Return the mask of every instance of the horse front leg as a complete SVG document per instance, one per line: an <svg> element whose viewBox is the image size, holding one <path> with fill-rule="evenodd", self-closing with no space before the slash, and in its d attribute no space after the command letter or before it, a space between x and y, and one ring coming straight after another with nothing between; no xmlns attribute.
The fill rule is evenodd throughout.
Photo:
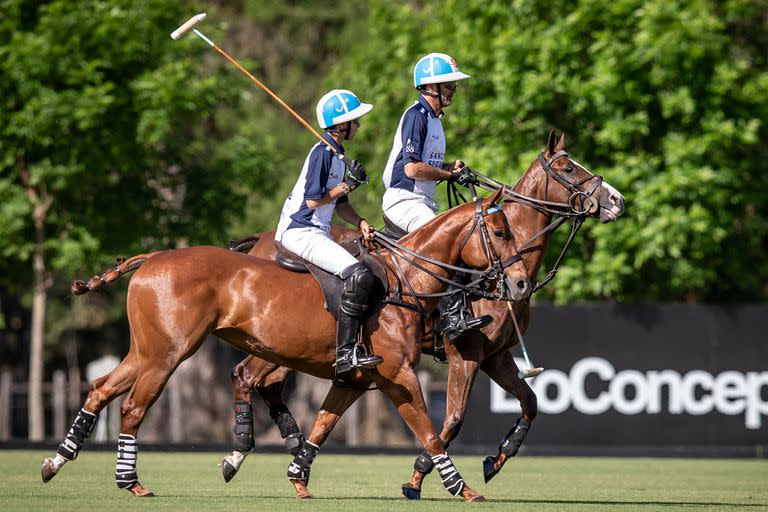
<svg viewBox="0 0 768 512"><path fill-rule="evenodd" d="M454 343L445 343L449 369L446 398L446 413L440 437L446 449L458 434L463 423L471 389L478 371L482 354L478 352L479 343L473 341L474 335L467 334ZM421 490L424 478L433 471L434 464L425 449L416 459L413 472L410 481L402 485L402 494L409 499L420 499Z"/></svg>
<svg viewBox="0 0 768 512"><path fill-rule="evenodd" d="M252 390L256 389L269 408L272 419L278 424L282 437L286 439L286 447L296 450L291 454L296 454L303 438L296 423L282 400L282 392L287 378L293 371L253 356L248 356L234 367L231 374L234 400L234 436L232 453L224 457L220 465L225 482L229 482L237 473L245 459L254 447L253 429Z"/></svg>
<svg viewBox="0 0 768 512"><path fill-rule="evenodd" d="M129 353L123 361L113 370L104 376L93 381L84 405L77 415L72 425L53 458L45 458L41 465L41 478L44 483L50 481L59 471L65 463L76 459L85 441L92 431L99 414L111 401L129 390L136 380L138 372L133 354Z"/></svg>
<svg viewBox="0 0 768 512"><path fill-rule="evenodd" d="M514 396L520 401L521 409L521 416L499 444L497 456L489 456L484 460L483 467L484 478L486 483L492 479L501 469L507 460L516 455L526 436L537 413L537 397L526 381L518 376L519 371L510 348L494 355L486 360L481 367L486 374L503 389Z"/></svg>
<svg viewBox="0 0 768 512"><path fill-rule="evenodd" d="M307 440L303 444L288 468L287 475L289 480L295 488L297 498L304 499L313 497L308 489L311 466L319 451L320 447L325 441L342 415L366 390L361 388L342 388L332 385L319 411Z"/></svg>
<svg viewBox="0 0 768 512"><path fill-rule="evenodd" d="M401 416L408 425L424 449L420 458L429 459L432 467L437 467L444 486L451 494L462 497L466 502L479 502L484 501L484 497L470 488L461 476L448 455L429 418L424 401L420 385L413 369L404 367L400 370L395 378L391 380L380 378L376 380L379 389L383 392L392 400Z"/></svg>

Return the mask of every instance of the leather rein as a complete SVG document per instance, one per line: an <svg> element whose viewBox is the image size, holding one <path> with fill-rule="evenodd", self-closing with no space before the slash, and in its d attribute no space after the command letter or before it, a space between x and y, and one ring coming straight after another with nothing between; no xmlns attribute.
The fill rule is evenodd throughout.
<svg viewBox="0 0 768 512"><path fill-rule="evenodd" d="M504 269L523 259L519 254L505 260L501 259L494 247L484 218L501 210L501 205L495 205L487 209L483 209L482 200L476 197L474 220L459 248L460 253L476 230L490 267L483 271L448 264L420 254L402 245L378 231L374 232L374 237L380 246L387 249L390 254L389 259L380 253L378 247L373 250L386 267L396 278L397 286L393 294L386 298L385 302L413 309L428 318L428 313L421 304L420 299L441 297L456 294L458 288L474 296L491 300L506 300L508 285L505 278ZM414 290L401 265L399 259L404 261L452 288L443 292L424 294L418 293ZM427 268L417 260L451 271L472 275L476 278L466 284L443 276ZM495 290L492 294L486 291L494 281L496 285ZM402 297L412 297L415 303L405 301ZM404 281L407 291L402 290Z"/></svg>

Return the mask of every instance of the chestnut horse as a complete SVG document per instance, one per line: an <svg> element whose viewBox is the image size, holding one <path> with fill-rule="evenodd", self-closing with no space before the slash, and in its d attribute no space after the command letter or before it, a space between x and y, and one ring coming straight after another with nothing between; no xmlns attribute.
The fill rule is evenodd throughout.
<svg viewBox="0 0 768 512"><path fill-rule="evenodd" d="M579 217L594 216L604 223L615 221L624 211L624 198L617 190L564 153L564 136L556 143L552 132L541 158L534 161L515 187L501 186L507 196L503 210L510 221L516 241L529 241L524 249L519 246L530 280L534 280L541 266L549 242L551 231L541 232L551 226L554 214ZM452 343L444 343L449 370L445 419L441 435L446 447L457 436L463 421L471 389L478 370L482 370L501 387L520 401L522 415L503 439L496 456L485 458L484 473L486 482L496 475L508 458L516 454L537 412L536 397L527 382L518 375L519 371L513 356L512 348L518 341L513 319L506 304L485 300L473 302L474 315L491 315L495 320L485 328L468 332ZM269 408L289 451L293 453L299 448L303 438L295 421L282 400L282 391L286 380L294 371L249 355L232 370L233 391L236 404L250 404L252 389L256 389ZM251 432L240 414L240 425L236 426L235 450L221 462L225 480L229 481L237 472L253 441L242 436ZM431 461L424 452L417 458L411 480L402 486L404 494L411 499L419 499L422 480L433 469ZM249 255L266 256L274 252L273 234L266 233L259 236ZM515 304L514 309L521 336L528 327L531 304L527 300ZM581 202L588 197L596 197L598 209L588 214ZM354 235L354 231L335 229L334 236L338 239ZM433 344L425 340L421 347L424 354L433 354Z"/></svg>
<svg viewBox="0 0 768 512"><path fill-rule="evenodd" d="M238 348L274 364L289 367L324 379L333 379L336 325L333 316L325 309L322 291L313 276L285 270L273 261L212 247L196 247L136 255L86 282L73 282L73 293L81 294L98 288L135 269L127 290L127 311L131 336L129 352L116 369L93 382L87 399L54 458L45 459L40 470L44 483L54 477L66 461L75 459L92 428L97 415L114 397L129 392L122 405L116 476L117 485L140 497L153 494L139 483L136 466L138 430L146 414L179 364L192 355L211 332ZM391 400L426 451L436 460L446 489L470 502L484 499L467 486L452 463L428 416L415 369L421 355L417 341L424 326L417 311L386 303L364 321L363 340L385 361L373 370L355 372L359 387L340 387L335 384L330 388L307 441L287 470L299 498L312 497L307 487L312 460L340 417L373 382ZM514 283L503 299L523 300L530 289L527 273L516 251L516 245L501 207L495 204L503 197L500 193L490 199L456 207L403 239L401 245L433 261L422 265L432 271L428 274L411 264L401 264L401 278L408 281L418 295L443 292L449 285L441 279L451 279L459 262L474 270L483 270L492 283ZM423 297L425 307L434 307L435 297ZM507 257L503 269L498 265L500 257ZM387 275L391 287L398 276Z"/></svg>

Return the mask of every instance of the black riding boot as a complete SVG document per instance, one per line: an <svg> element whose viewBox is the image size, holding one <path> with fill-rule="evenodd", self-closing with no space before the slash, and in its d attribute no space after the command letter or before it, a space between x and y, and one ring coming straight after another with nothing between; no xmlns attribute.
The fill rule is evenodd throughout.
<svg viewBox="0 0 768 512"><path fill-rule="evenodd" d="M336 376L337 380L344 381L356 368L372 368L384 361L380 356L368 355L360 345L356 347L360 325L360 320L364 315L367 309L368 298L374 279L369 269L362 263L358 263L347 269L341 276L345 280L338 317L337 331Z"/></svg>
<svg viewBox="0 0 768 512"><path fill-rule="evenodd" d="M447 304L441 320L442 324L442 328L441 333L447 336L450 342L459 337L468 330L475 329L479 329L488 325L493 321L493 317L486 315L478 317L473 317L465 306L464 301L464 294L460 291L450 297Z"/></svg>

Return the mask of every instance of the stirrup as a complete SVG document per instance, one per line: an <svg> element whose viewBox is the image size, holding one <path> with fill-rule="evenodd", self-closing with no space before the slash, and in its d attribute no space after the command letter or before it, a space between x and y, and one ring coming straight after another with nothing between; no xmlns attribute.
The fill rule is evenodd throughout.
<svg viewBox="0 0 768 512"><path fill-rule="evenodd" d="M479 317L463 316L458 322L452 323L443 329L442 334L446 335L449 341L453 341L469 330L480 329L488 325L493 321L493 317L489 315L483 315Z"/></svg>
<svg viewBox="0 0 768 512"><path fill-rule="evenodd" d="M362 344L358 342L351 352L351 366L354 370L355 368L364 369L369 369L379 365L383 362L383 358L379 356L368 354L367 349Z"/></svg>

